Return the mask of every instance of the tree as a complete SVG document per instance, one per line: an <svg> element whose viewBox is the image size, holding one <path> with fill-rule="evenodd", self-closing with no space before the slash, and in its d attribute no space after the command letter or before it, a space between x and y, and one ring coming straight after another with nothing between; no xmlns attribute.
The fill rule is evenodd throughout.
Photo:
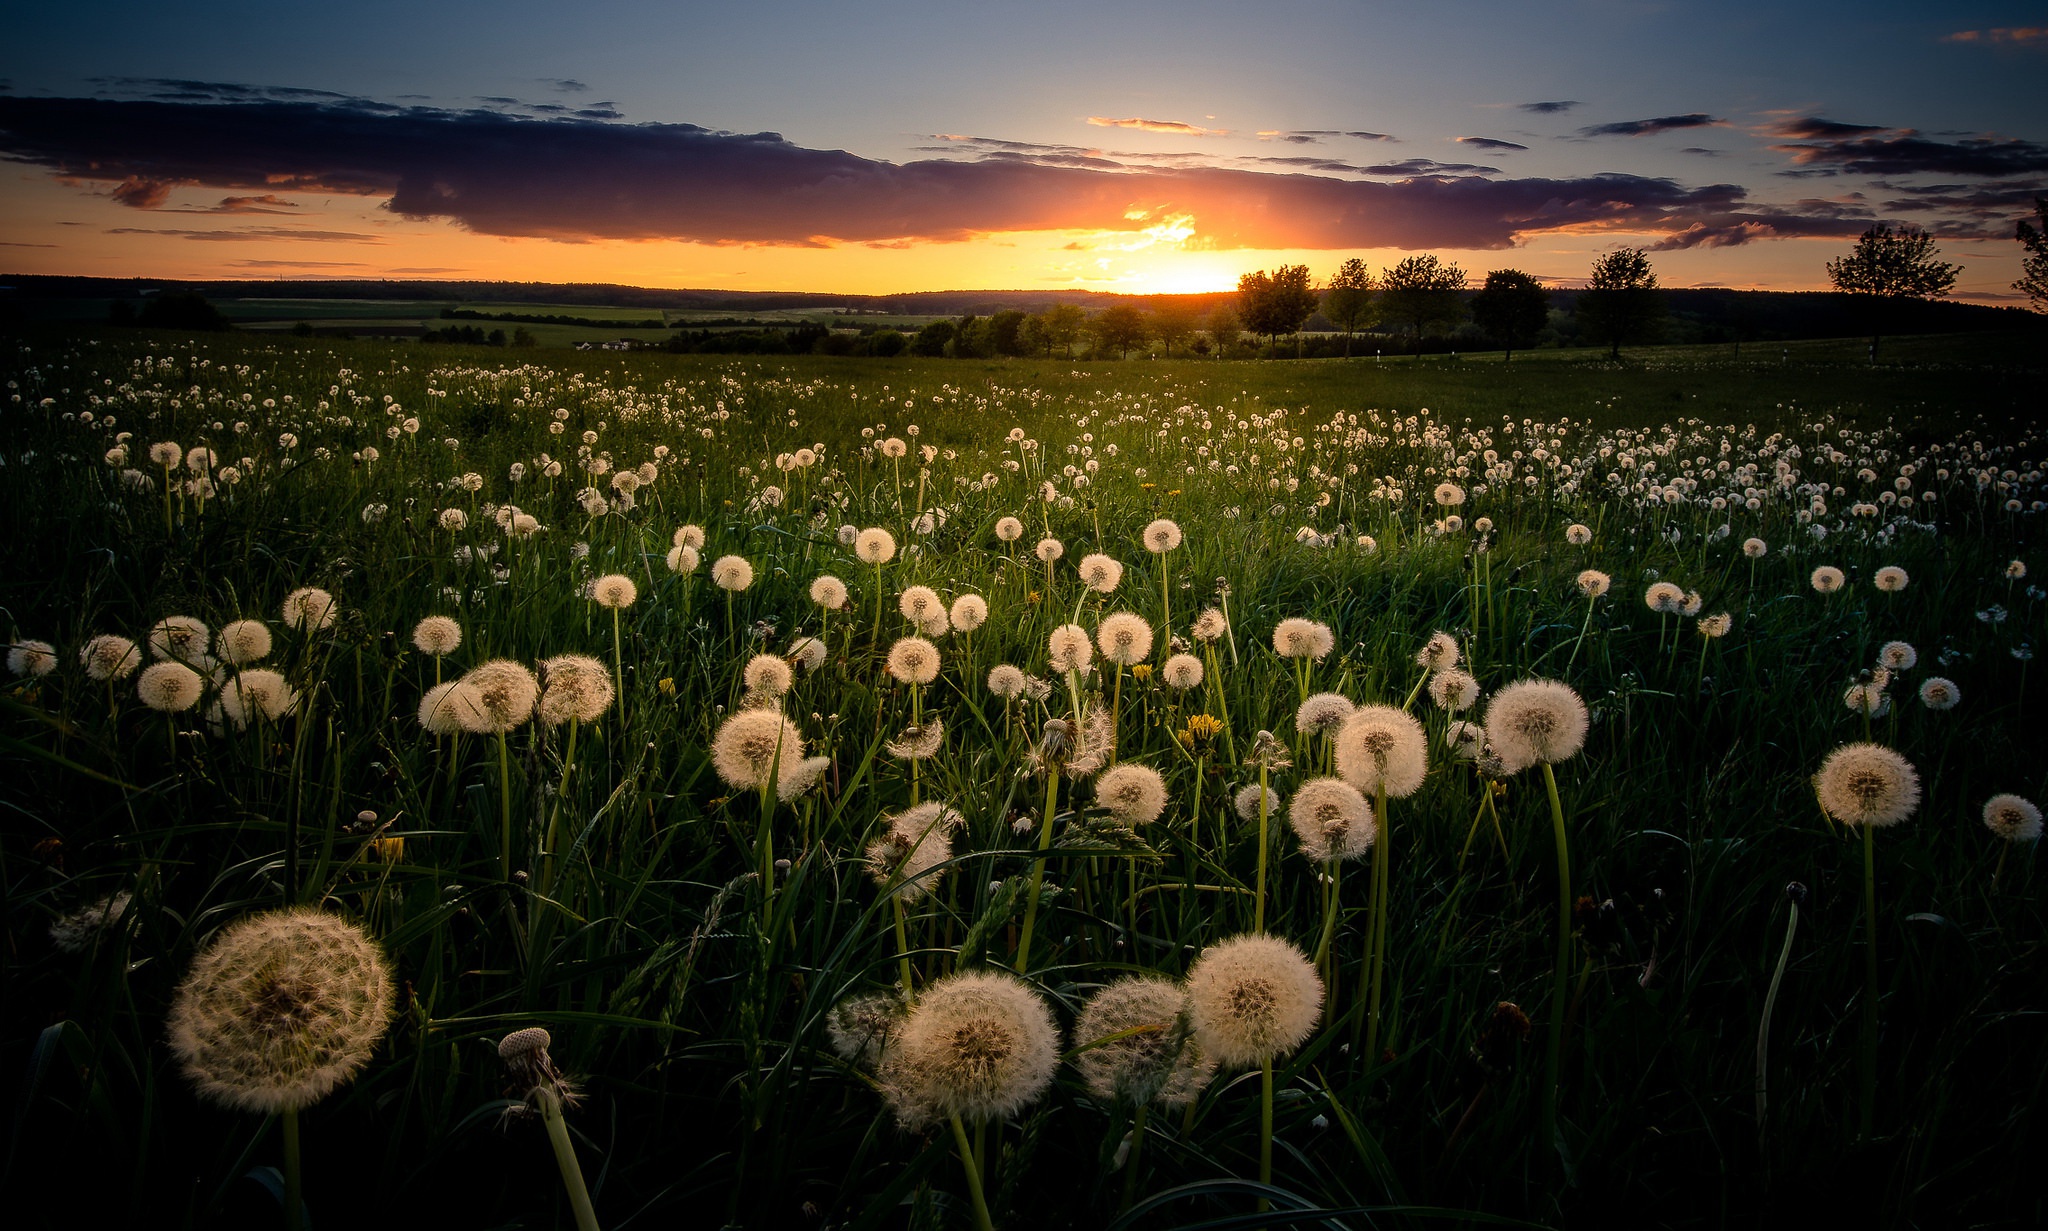
<svg viewBox="0 0 2048 1231"><path fill-rule="evenodd" d="M938 320L930 322L921 328L910 343L910 350L913 355L924 357L936 357L944 355L948 343L953 340L956 330L954 323L949 320Z"/></svg>
<svg viewBox="0 0 2048 1231"><path fill-rule="evenodd" d="M1256 334L1268 336L1277 346L1278 335L1295 333L1316 309L1317 301L1306 265L1278 267L1270 276L1264 271L1248 273L1240 277L1237 310L1245 328Z"/></svg>
<svg viewBox="0 0 2048 1231"><path fill-rule="evenodd" d="M1365 262L1357 257L1345 261L1326 288L1320 307L1324 315L1345 334L1345 357L1350 357L1354 332L1375 321L1375 282Z"/></svg>
<svg viewBox="0 0 2048 1231"><path fill-rule="evenodd" d="M1197 328L1196 316L1192 306L1186 300L1161 298L1152 301L1150 327L1153 335L1162 343L1166 357L1171 358L1175 343L1186 344Z"/></svg>
<svg viewBox="0 0 2048 1231"><path fill-rule="evenodd" d="M990 353L999 356L1021 356L1029 353L1023 335L1023 328L1028 318L1026 313L1012 308L997 313L988 319L988 342Z"/></svg>
<svg viewBox="0 0 2048 1231"><path fill-rule="evenodd" d="M1072 343L1079 337L1086 320L1085 312L1074 304L1061 303L1054 305L1034 318L1038 323L1040 339L1049 353L1053 347L1059 347L1064 354L1071 354Z"/></svg>
<svg viewBox="0 0 2048 1231"><path fill-rule="evenodd" d="M1481 290L1472 299L1471 310L1475 323L1490 337L1501 344L1509 361L1514 349L1528 349L1547 323L1549 294L1536 278L1517 269L1488 271Z"/></svg>
<svg viewBox="0 0 2048 1231"><path fill-rule="evenodd" d="M1106 308L1091 320L1090 327L1096 347L1104 351L1116 350L1119 359L1125 358L1130 350L1145 346L1149 337L1148 323L1145 315L1137 305L1130 303L1115 303Z"/></svg>
<svg viewBox="0 0 2048 1231"><path fill-rule="evenodd" d="M204 297L194 292L174 292L160 293L146 301L137 319L137 324L147 327L204 331L227 331L233 327L226 317Z"/></svg>
<svg viewBox="0 0 2048 1231"><path fill-rule="evenodd" d="M2017 238L2025 250L2021 277L2013 285L2016 290L2028 295L2036 311L2048 312L2048 197L2035 199L2035 214L2038 226L2022 219L2017 225Z"/></svg>
<svg viewBox="0 0 2048 1231"><path fill-rule="evenodd" d="M1207 316L1204 328L1219 359L1227 357L1229 350L1237 344L1242 330L1241 321L1234 307L1226 301L1217 305Z"/></svg>
<svg viewBox="0 0 2048 1231"><path fill-rule="evenodd" d="M1870 355L1875 359L1884 311L1891 305L1904 300L1920 300L1943 297L1952 289L1961 267L1940 260L1931 236L1908 224L1895 231L1881 222L1862 233L1849 255L1827 263L1826 270L1835 289L1863 297L1870 309L1873 332Z"/></svg>
<svg viewBox="0 0 2048 1231"><path fill-rule="evenodd" d="M1467 274L1459 267L1445 263L1432 253L1403 259L1385 272L1380 281L1379 307L1382 318L1392 322L1408 324L1417 338L1430 326L1446 328L1454 326L1464 318L1465 310L1462 294L1467 284Z"/></svg>
<svg viewBox="0 0 2048 1231"><path fill-rule="evenodd" d="M1658 335L1668 308L1644 249L1623 249L1607 254L1594 263L1587 290L1580 295L1576 310L1582 331L1595 342L1606 341L1611 345L1610 359L1619 359L1621 346L1649 341Z"/></svg>

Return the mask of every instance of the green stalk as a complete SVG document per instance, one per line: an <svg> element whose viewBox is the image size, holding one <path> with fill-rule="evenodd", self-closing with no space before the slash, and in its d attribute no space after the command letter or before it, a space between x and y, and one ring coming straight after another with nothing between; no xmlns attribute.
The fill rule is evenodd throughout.
<svg viewBox="0 0 2048 1231"><path fill-rule="evenodd" d="M506 733L502 728L497 734L500 768L501 806L501 879L508 883L512 880L512 830L509 767L509 755Z"/></svg>
<svg viewBox="0 0 2048 1231"><path fill-rule="evenodd" d="M289 1107L280 1114L283 1142L284 1203L287 1231L304 1231L305 1225L302 1185L300 1138L297 1107Z"/></svg>
<svg viewBox="0 0 2048 1231"><path fill-rule="evenodd" d="M1261 1088L1260 1183L1269 1186L1272 1180L1273 1098L1273 1082L1272 1059L1268 1055L1261 1063ZM1266 1197L1259 1198L1259 1207L1262 1212L1270 1206Z"/></svg>
<svg viewBox="0 0 2048 1231"><path fill-rule="evenodd" d="M1390 841L1384 781L1375 790L1374 803L1376 829L1374 847L1372 881L1372 921L1369 945L1370 985L1368 996L1367 1038L1365 1056L1369 1068L1378 1066L1380 1053L1381 1004L1384 978L1389 889Z"/></svg>
<svg viewBox="0 0 2048 1231"><path fill-rule="evenodd" d="M1590 621L1597 599L1593 596L1589 596L1585 615L1580 633L1574 643L1572 652L1568 659L1564 674L1568 677L1590 626Z"/></svg>
<svg viewBox="0 0 2048 1231"><path fill-rule="evenodd" d="M1328 877L1323 894L1323 925L1314 961L1327 987L1332 981L1329 956L1337 915L1337 905L1342 863L1334 859L1329 862ZM1334 1001L1335 995L1331 992L1330 999Z"/></svg>
<svg viewBox="0 0 2048 1231"><path fill-rule="evenodd" d="M1542 1097L1543 1138L1554 1148L1559 1144L1557 1127L1558 1095L1566 1014L1567 978L1571 952L1571 918L1572 896L1569 857L1564 817L1552 766L1544 761L1543 768L1551 811L1558 864L1559 896L1558 937L1551 1012L1550 1035Z"/></svg>
<svg viewBox="0 0 2048 1231"><path fill-rule="evenodd" d="M1131 1147L1126 1160L1126 1174L1121 1209L1128 1210L1135 1198L1149 1107L1149 1102L1142 1102L1137 1107L1131 1132Z"/></svg>
<svg viewBox="0 0 2048 1231"><path fill-rule="evenodd" d="M1046 859L1043 853L1050 849L1057 796L1059 765L1056 760L1049 759L1046 765L1047 785L1038 848L1041 854L1034 863L1025 916L1020 934L1016 965L1017 972L1020 976L1027 971L1032 936L1039 905Z"/></svg>
<svg viewBox="0 0 2048 1231"><path fill-rule="evenodd" d="M1268 786L1268 768L1262 758L1259 770L1259 799L1257 873L1254 932L1264 933L1268 836L1269 793Z"/></svg>
<svg viewBox="0 0 2048 1231"><path fill-rule="evenodd" d="M949 1120L959 1155L966 1174L978 1231L993 1231L993 1225L984 1195L980 1171L975 1161L974 1153L959 1116L954 1114Z"/></svg>
<svg viewBox="0 0 2048 1231"><path fill-rule="evenodd" d="M615 685L621 740L625 732L625 694L623 679L620 621L620 609L613 608Z"/></svg>
<svg viewBox="0 0 2048 1231"><path fill-rule="evenodd" d="M1876 1092L1878 1027L1878 980L1877 925L1873 825L1862 825L1864 854L1864 902L1866 917L1865 973L1866 985L1862 1016L1862 1033L1859 1066L1861 1101L1859 1136L1867 1140L1873 1132Z"/></svg>
<svg viewBox="0 0 2048 1231"><path fill-rule="evenodd" d="M1769 1035L1775 1004L1788 963L1799 922L1799 897L1791 896L1789 919L1782 948L1769 984L1758 1031L1755 1089L1755 1111L1760 1145L1764 1137L1767 1111L1767 1064ZM1793 895L1796 887L1788 886L1788 895Z"/></svg>
<svg viewBox="0 0 2048 1231"><path fill-rule="evenodd" d="M543 1084L535 1092L549 1137L574 1214L578 1231L598 1231L599 1226L562 1113L559 1095L552 1087Z"/></svg>
<svg viewBox="0 0 2048 1231"><path fill-rule="evenodd" d="M895 935L898 952L899 971L906 1003L914 999L914 983L907 939L906 914L900 890L892 896Z"/></svg>

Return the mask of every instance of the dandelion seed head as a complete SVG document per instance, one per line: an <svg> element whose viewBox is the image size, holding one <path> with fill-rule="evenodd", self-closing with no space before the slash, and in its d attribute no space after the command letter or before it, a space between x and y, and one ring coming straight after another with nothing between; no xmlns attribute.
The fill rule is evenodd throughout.
<svg viewBox="0 0 2048 1231"><path fill-rule="evenodd" d="M265 669L244 669L232 676L221 688L216 705L219 713L238 730L244 730L257 719L272 722L280 721L295 712L300 697L279 672Z"/></svg>
<svg viewBox="0 0 2048 1231"><path fill-rule="evenodd" d="M1892 671L1909 671L1917 665L1918 658L1917 651L1910 643L1895 640L1885 643L1878 652L1878 660L1881 665Z"/></svg>
<svg viewBox="0 0 2048 1231"><path fill-rule="evenodd" d="M1667 581L1660 581L1652 584L1645 590L1644 601L1649 610L1662 614L1675 614L1680 611L1685 601L1685 592L1682 587Z"/></svg>
<svg viewBox="0 0 2048 1231"><path fill-rule="evenodd" d="M1201 685L1204 677L1204 669L1200 660L1189 654L1181 653L1170 656L1161 667L1161 678L1169 687L1182 692Z"/></svg>
<svg viewBox="0 0 2048 1231"><path fill-rule="evenodd" d="M302 587L288 594L281 607L282 618L287 627L303 632L323 630L332 626L338 613L336 602L332 594L318 587Z"/></svg>
<svg viewBox="0 0 2048 1231"><path fill-rule="evenodd" d="M96 900L53 921L49 929L50 938L59 951L70 954L89 952L111 935L123 924L132 902L132 893L122 891Z"/></svg>
<svg viewBox="0 0 2048 1231"><path fill-rule="evenodd" d="M1487 707L1483 724L1491 745L1507 773L1517 773L1540 762L1554 764L1576 755L1583 747L1590 721L1586 705L1574 689L1558 680L1530 679L1511 684L1494 694Z"/></svg>
<svg viewBox="0 0 2048 1231"><path fill-rule="evenodd" d="M1845 825L1891 826L1906 820L1918 807L1921 790L1918 774L1910 763L1896 751L1873 743L1853 743L1836 748L1823 762L1813 781L1822 807L1834 820Z"/></svg>
<svg viewBox="0 0 2048 1231"><path fill-rule="evenodd" d="M1296 730L1306 733L1333 735L1357 708L1348 698L1336 693L1325 692L1311 695L1299 705L1295 718Z"/></svg>
<svg viewBox="0 0 2048 1231"><path fill-rule="evenodd" d="M1565 534L1568 544L1575 546L1583 546L1588 544L1592 541L1593 533L1590 528L1582 524L1574 523L1567 527Z"/></svg>
<svg viewBox="0 0 2048 1231"><path fill-rule="evenodd" d="M623 574L607 574L597 578L591 585L591 597L599 605L608 609L621 610L632 605L637 600L638 594L637 586L631 578Z"/></svg>
<svg viewBox="0 0 2048 1231"><path fill-rule="evenodd" d="M1581 593L1591 600L1605 595L1611 587L1612 581L1610 575L1597 569L1588 568L1580 572L1576 579L1576 584Z"/></svg>
<svg viewBox="0 0 2048 1231"><path fill-rule="evenodd" d="M884 528L874 527L859 531L854 540L854 547L857 558L866 563L876 565L887 563L896 553L897 546L892 534Z"/></svg>
<svg viewBox="0 0 2048 1231"><path fill-rule="evenodd" d="M1014 699L1024 693L1027 677L1021 669L1009 664L1000 664L990 670L986 679L987 686L994 695L1005 700Z"/></svg>
<svg viewBox="0 0 2048 1231"><path fill-rule="evenodd" d="M1389 797L1406 797L1420 787L1427 770L1426 736L1420 723L1405 711L1386 705L1375 704L1358 707L1345 721L1335 737L1335 761L1338 777L1365 795L1384 788Z"/></svg>
<svg viewBox="0 0 2048 1231"><path fill-rule="evenodd" d="M981 1122L1009 1117L1039 1099L1048 1087L1058 1062L1059 1032L1044 1001L1017 977L996 971L970 970L943 977L926 986L884 1053L879 1076L885 1099L906 1129L952 1118Z"/></svg>
<svg viewBox="0 0 2048 1231"><path fill-rule="evenodd" d="M1129 612L1117 612L1105 617L1097 628L1097 645L1106 660L1125 666L1142 662L1150 657L1154 637L1152 627L1144 618Z"/></svg>
<svg viewBox="0 0 2048 1231"><path fill-rule="evenodd" d="M1334 650L1335 640L1333 631L1326 625L1298 617L1290 617L1279 621L1274 630L1272 643L1277 654L1284 658L1305 657L1318 662Z"/></svg>
<svg viewBox="0 0 2048 1231"><path fill-rule="evenodd" d="M2041 835L2043 826L2041 810L2037 806L2021 796L2009 793L1996 795L1987 800L1982 813L1983 824L1996 836L2009 842L2028 842L2037 840Z"/></svg>
<svg viewBox="0 0 2048 1231"><path fill-rule="evenodd" d="M1079 577L1087 588L1098 593L1106 594L1115 591L1123 576L1123 565L1111 557L1100 553L1092 553L1082 558L1078 566Z"/></svg>
<svg viewBox="0 0 2048 1231"><path fill-rule="evenodd" d="M1257 823L1259 815L1261 786L1255 782L1238 789L1233 798L1233 808L1241 820ZM1265 805L1269 819L1279 816L1284 799L1282 792L1269 786L1265 790Z"/></svg>
<svg viewBox="0 0 2048 1231"><path fill-rule="evenodd" d="M718 588L731 592L745 591L754 581L754 570L749 562L737 555L727 555L714 562L710 573L711 579Z"/></svg>
<svg viewBox="0 0 2048 1231"><path fill-rule="evenodd" d="M486 720L473 688L459 680L450 680L430 688L422 699L418 713L419 722L429 733L438 736L448 736L472 729L481 729Z"/></svg>
<svg viewBox="0 0 2048 1231"><path fill-rule="evenodd" d="M1369 850L1377 833L1370 805L1358 790L1338 778L1323 777L1309 780L1297 787L1287 806L1287 819L1299 839L1304 854L1316 863L1355 858Z"/></svg>
<svg viewBox="0 0 2048 1231"><path fill-rule="evenodd" d="M684 544L674 545L665 555L665 564L671 573L679 576L693 574L702 562L699 550Z"/></svg>
<svg viewBox="0 0 2048 1231"><path fill-rule="evenodd" d="M1054 629L1049 636L1048 647L1050 669L1056 673L1085 673L1089 668L1093 655L1093 644L1086 631L1078 625L1067 624Z"/></svg>
<svg viewBox="0 0 2048 1231"><path fill-rule="evenodd" d="M918 685L931 684L937 677L940 666L940 655L935 645L920 637L905 637L897 641L892 647L888 656L887 669L892 677L903 683Z"/></svg>
<svg viewBox="0 0 2048 1231"><path fill-rule="evenodd" d="M1432 702L1442 709L1454 712L1463 712L1477 702L1480 690L1476 678L1461 670L1450 669L1437 672L1429 678L1428 691Z"/></svg>
<svg viewBox="0 0 2048 1231"><path fill-rule="evenodd" d="M1073 1039L1082 1050L1073 1060L1092 1097L1100 1101L1179 1108L1189 1105L1212 1080L1217 1066L1195 1044L1184 986L1161 975L1143 974L1118 977L1092 996L1075 1020Z"/></svg>
<svg viewBox="0 0 2048 1231"><path fill-rule="evenodd" d="M779 780L797 769L804 757L805 741L798 728L776 709L759 708L742 710L727 718L714 736L711 751L713 767L723 781L734 790L759 790L768 782L771 769Z"/></svg>
<svg viewBox="0 0 2048 1231"><path fill-rule="evenodd" d="M1768 553L1768 547L1764 540L1755 537L1751 537L1746 539L1742 545L1742 551L1744 556L1752 560L1761 559Z"/></svg>
<svg viewBox="0 0 2048 1231"><path fill-rule="evenodd" d="M211 631L203 621L189 616L170 616L159 621L149 630L148 643L152 654L156 659L181 662L189 664L204 659L211 645Z"/></svg>
<svg viewBox="0 0 2048 1231"><path fill-rule="evenodd" d="M204 685L202 677L184 662L162 661L143 669L138 679L137 692L141 701L150 709L167 714L190 710L200 699Z"/></svg>
<svg viewBox="0 0 2048 1231"><path fill-rule="evenodd" d="M1718 639L1727 635L1732 630L1732 615L1724 612L1699 618L1697 628L1701 636L1711 639Z"/></svg>
<svg viewBox="0 0 2048 1231"><path fill-rule="evenodd" d="M11 674L17 677L39 677L47 675L55 669L58 660L54 646L47 642L36 640L22 640L9 645L6 663Z"/></svg>
<svg viewBox="0 0 2048 1231"><path fill-rule="evenodd" d="M1320 979L1303 953L1284 939L1262 934L1245 934L1217 943L1204 950L1190 969L1187 979L1190 1014L1197 1044L1220 1065L1234 1069L1257 1065L1293 1050L1307 1039L1320 1019L1324 990Z"/></svg>
<svg viewBox="0 0 2048 1231"><path fill-rule="evenodd" d="M457 713L465 723L465 730L475 734L499 734L511 731L530 719L539 696L539 683L533 672L522 664L508 659L493 659L474 667L462 677L474 694L476 705L474 711Z"/></svg>
<svg viewBox="0 0 2048 1231"><path fill-rule="evenodd" d="M830 1046L840 1058L869 1072L877 1070L893 1037L905 1019L906 1006L895 994L877 992L852 996L834 1005L827 1015L827 1033Z"/></svg>
<svg viewBox="0 0 2048 1231"><path fill-rule="evenodd" d="M937 869L951 858L951 837L965 819L939 801L927 801L889 819L883 835L865 849L866 870L877 885L885 889L895 888L905 904L914 903L932 892L941 876Z"/></svg>
<svg viewBox="0 0 2048 1231"><path fill-rule="evenodd" d="M1460 649L1455 639L1446 633L1440 631L1432 633L1415 658L1417 665L1430 672L1440 672L1456 667L1461 658Z"/></svg>
<svg viewBox="0 0 2048 1231"><path fill-rule="evenodd" d="M1034 555L1043 563L1051 564L1063 557L1065 549L1063 543L1054 538L1047 537L1042 539L1033 547Z"/></svg>
<svg viewBox="0 0 2048 1231"><path fill-rule="evenodd" d="M957 597L952 603L948 613L952 626L963 632L971 633L982 626L988 618L988 603L982 596L975 594L964 594Z"/></svg>
<svg viewBox="0 0 2048 1231"><path fill-rule="evenodd" d="M80 660L89 677L97 681L108 681L124 679L141 665L141 653L134 642L117 634L101 634L87 641L81 649Z"/></svg>
<svg viewBox="0 0 2048 1231"><path fill-rule="evenodd" d="M1924 681L1918 691L1919 698L1925 708L1935 711L1953 710L1960 702L1960 690L1954 682L1946 678L1935 676Z"/></svg>
<svg viewBox="0 0 2048 1231"><path fill-rule="evenodd" d="M1841 569L1830 565L1821 565L1812 571L1809 578L1810 585L1817 593L1828 594L1839 591L1846 584L1846 577Z"/></svg>
<svg viewBox="0 0 2048 1231"><path fill-rule="evenodd" d="M1148 766L1124 763L1102 772L1095 780L1095 796L1097 804L1108 810L1113 820L1120 825L1133 828L1153 822L1162 814L1168 801L1167 789L1159 772Z"/></svg>
<svg viewBox="0 0 2048 1231"><path fill-rule="evenodd" d="M458 622L447 616L428 616L419 621L412 633L412 642L420 652L435 657L442 657L450 653L460 645L462 633ZM227 631L223 630L223 640Z"/></svg>
<svg viewBox="0 0 2048 1231"><path fill-rule="evenodd" d="M848 598L847 586L835 576L824 574L814 579L809 588L809 595L812 601L827 610L838 610L846 605Z"/></svg>
<svg viewBox="0 0 2048 1231"><path fill-rule="evenodd" d="M1906 588L1909 580L1906 571L1902 568L1894 565L1880 568L1873 576L1873 583L1879 591L1896 593Z"/></svg>
<svg viewBox="0 0 2048 1231"><path fill-rule="evenodd" d="M1179 547L1183 540L1182 529L1171 519L1159 518L1145 526L1142 537L1145 548L1155 554L1163 554Z"/></svg>
<svg viewBox="0 0 2048 1231"><path fill-rule="evenodd" d="M1191 629L1192 636L1198 641L1205 643L1212 643L1225 635L1228 630L1227 622L1219 609L1210 606L1199 613Z"/></svg>
<svg viewBox="0 0 2048 1231"><path fill-rule="evenodd" d="M786 657L803 668L806 672L815 671L827 661L829 650L825 642L818 637L804 636L793 641L786 653Z"/></svg>
<svg viewBox="0 0 2048 1231"><path fill-rule="evenodd" d="M1450 750L1452 757L1457 760L1476 760L1486 745L1486 733L1483 727L1474 722L1458 720L1447 725L1443 741Z"/></svg>
<svg viewBox="0 0 2048 1231"><path fill-rule="evenodd" d="M542 686L536 714L544 726L554 727L572 720L582 723L594 722L608 711L616 697L612 674L603 662L592 656L569 654L551 657L542 661L539 674Z"/></svg>

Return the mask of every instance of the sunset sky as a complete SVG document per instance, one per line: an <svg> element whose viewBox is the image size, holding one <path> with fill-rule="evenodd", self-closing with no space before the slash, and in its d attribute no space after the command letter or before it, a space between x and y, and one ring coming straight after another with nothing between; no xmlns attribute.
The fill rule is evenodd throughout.
<svg viewBox="0 0 2048 1231"><path fill-rule="evenodd" d="M686 3L271 3L15 5L0 22L0 272L189 278L363 277L499 279L862 293L978 288L1186 291L1231 288L1244 270L1305 262L1320 281L1352 255L1378 267L1429 250L1473 272L1512 266L1569 286L1606 250L1647 246L1666 286L1824 287L1824 264L1876 220L1925 226L1962 270L1957 297L2011 303L2020 259L2012 228L2048 190L2048 5L2037 3L1652 2L1226 3Z"/></svg>

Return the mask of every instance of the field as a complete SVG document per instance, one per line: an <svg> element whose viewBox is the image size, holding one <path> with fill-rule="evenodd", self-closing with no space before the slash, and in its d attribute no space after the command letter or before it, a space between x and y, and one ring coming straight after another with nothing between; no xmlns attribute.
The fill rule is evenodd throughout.
<svg viewBox="0 0 2048 1231"><path fill-rule="evenodd" d="M2039 335L1889 339L1875 368L1858 342L1644 350L1615 365L1576 352L1391 361L1062 363L602 356L129 330L2 337L7 677L0 698L7 1200L39 1225L276 1225L299 1187L317 1225L381 1219L456 1227L573 1226L579 1182L599 1224L783 1228L1751 1225L1813 1215L1900 1225L2039 1226L2048 1070L2048 920L2033 834L1986 824L1992 797L2045 795L2042 416ZM238 922L297 904L381 956L337 971L288 955L215 1010L194 1009ZM1814 784L1836 749L1869 743L1875 769ZM550 1031L549 1066L498 1044L530 1026Z"/></svg>

